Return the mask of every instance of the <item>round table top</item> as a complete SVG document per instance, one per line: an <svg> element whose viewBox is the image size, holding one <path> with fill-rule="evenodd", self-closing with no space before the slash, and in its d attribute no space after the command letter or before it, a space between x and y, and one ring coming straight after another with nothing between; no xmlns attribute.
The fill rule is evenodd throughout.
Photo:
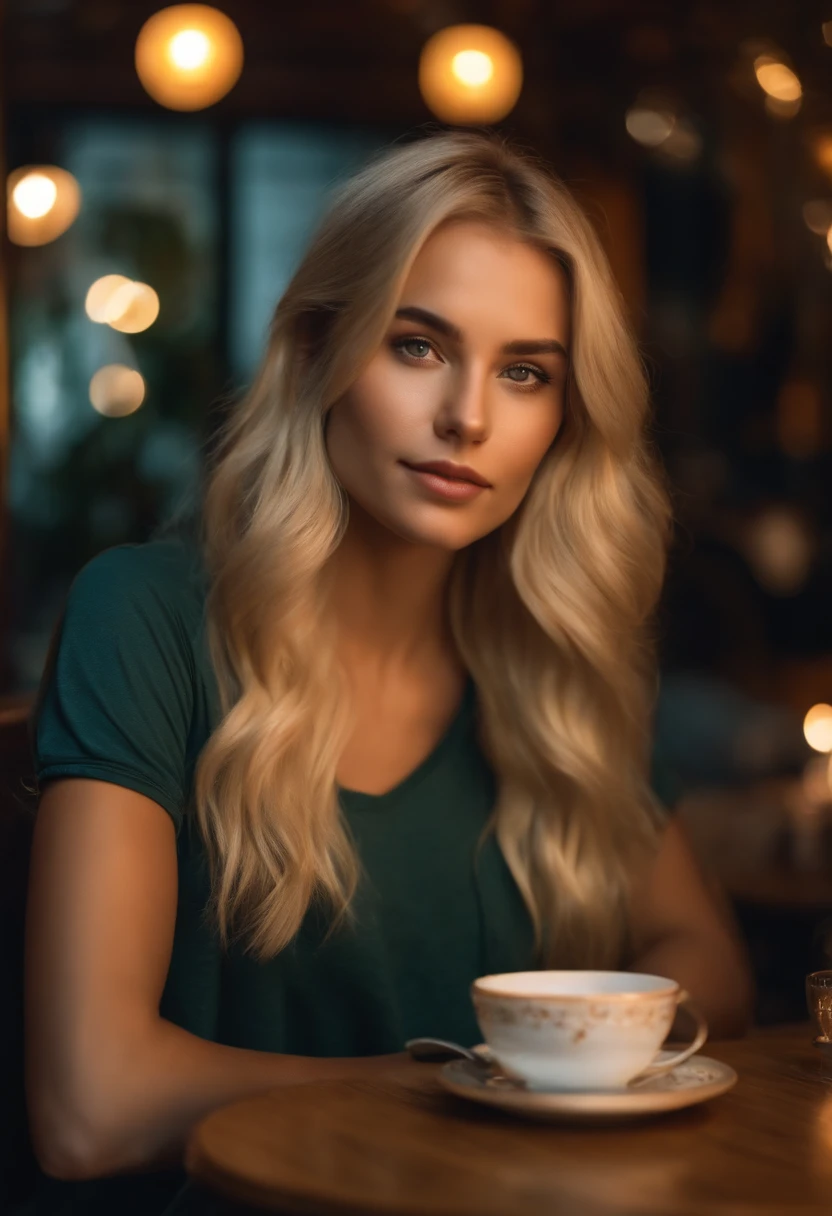
<svg viewBox="0 0 832 1216"><path fill-rule="evenodd" d="M832 1061L812 1047L809 1025L753 1032L746 1040L708 1044L703 1053L734 1066L740 1078L733 1090L707 1103L645 1121L602 1127L535 1123L452 1096L437 1082L438 1065L406 1062L371 1080L308 1084L275 1090L224 1107L207 1116L191 1135L185 1164L193 1177L230 1198L270 1209L330 1216L541 1216L608 1216L613 1213L665 1216L758 1216L762 1213L829 1214L832 1191Z"/></svg>

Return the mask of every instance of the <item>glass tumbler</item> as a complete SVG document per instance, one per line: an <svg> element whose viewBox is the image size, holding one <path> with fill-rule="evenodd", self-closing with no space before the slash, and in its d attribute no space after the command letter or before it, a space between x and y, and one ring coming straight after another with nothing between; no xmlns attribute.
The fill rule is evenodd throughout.
<svg viewBox="0 0 832 1216"><path fill-rule="evenodd" d="M814 1042L819 1046L832 1045L832 970L820 970L806 976L806 1000L814 1031Z"/></svg>

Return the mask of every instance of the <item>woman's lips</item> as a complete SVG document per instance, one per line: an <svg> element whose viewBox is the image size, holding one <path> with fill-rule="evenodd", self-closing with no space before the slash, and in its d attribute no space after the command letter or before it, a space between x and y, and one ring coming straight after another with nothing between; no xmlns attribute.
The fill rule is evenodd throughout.
<svg viewBox="0 0 832 1216"><path fill-rule="evenodd" d="M402 462L424 488L433 494L448 501L466 502L484 492L484 487L468 481L446 477L436 473L415 468Z"/></svg>

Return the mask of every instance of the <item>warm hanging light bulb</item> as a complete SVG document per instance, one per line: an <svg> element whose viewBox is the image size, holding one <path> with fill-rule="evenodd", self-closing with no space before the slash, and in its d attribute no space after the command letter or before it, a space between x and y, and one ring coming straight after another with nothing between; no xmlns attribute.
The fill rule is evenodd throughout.
<svg viewBox="0 0 832 1216"><path fill-rule="evenodd" d="M474 88L480 87L488 82L494 76L494 64L492 58L484 52L479 50L465 50L457 53L453 58L451 64L452 72L462 84Z"/></svg>
<svg viewBox="0 0 832 1216"><path fill-rule="evenodd" d="M207 62L211 53L211 42L205 33L197 29L186 29L175 35L171 40L169 46L169 57L176 67L182 71L194 71L203 67Z"/></svg>
<svg viewBox="0 0 832 1216"><path fill-rule="evenodd" d="M30 165L16 169L9 175L7 183L7 215L9 240L20 246L35 246L48 243L64 233L74 221L80 209L81 193L76 179L68 172L56 166L44 165Z"/></svg>
<svg viewBox="0 0 832 1216"><path fill-rule="evenodd" d="M422 50L419 67L419 86L424 100L435 115L444 122L461 125L476 125L499 121L513 109L521 92L523 77L521 56L516 46L498 30L485 25L456 25L440 30L429 39Z"/></svg>
<svg viewBox="0 0 832 1216"><path fill-rule="evenodd" d="M53 180L42 173L30 172L12 190L12 201L22 215L28 219L39 219L49 213L57 199L57 188Z"/></svg>
<svg viewBox="0 0 832 1216"><path fill-rule="evenodd" d="M214 104L229 92L241 74L244 56L242 39L233 21L218 9L202 4L184 4L162 9L146 21L138 36L135 51L136 70L145 89L155 100L168 108L181 111L199 110Z"/></svg>

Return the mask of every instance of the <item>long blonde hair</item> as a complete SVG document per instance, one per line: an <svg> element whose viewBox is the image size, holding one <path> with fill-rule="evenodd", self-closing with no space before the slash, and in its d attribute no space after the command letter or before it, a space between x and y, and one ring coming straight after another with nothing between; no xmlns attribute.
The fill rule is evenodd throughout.
<svg viewBox="0 0 832 1216"><path fill-rule="evenodd" d="M567 275L572 311L570 370L563 426L518 509L502 527L456 553L447 590L453 640L478 689L478 739L497 780L498 796L490 824L531 914L543 965L614 966L627 944L626 902L638 865L657 844L661 813L648 781L649 735L656 683L650 620L663 580L669 525L668 496L644 434L648 408L646 380L610 269L596 234L567 189L529 154L520 154L495 135L451 131L390 149L341 187L276 309L260 373L224 428L204 504L204 551L209 572L208 637L224 715L200 755L195 782L196 811L213 875L211 909L223 943L235 932L259 961L272 957L291 941L312 901L323 899L335 925L348 914L361 869L339 803L335 773L353 723L348 687L336 653L325 568L347 527L348 501L329 464L324 439L326 413L350 386L384 338L412 262L430 233L443 221L462 216L490 221L553 256Z"/></svg>

